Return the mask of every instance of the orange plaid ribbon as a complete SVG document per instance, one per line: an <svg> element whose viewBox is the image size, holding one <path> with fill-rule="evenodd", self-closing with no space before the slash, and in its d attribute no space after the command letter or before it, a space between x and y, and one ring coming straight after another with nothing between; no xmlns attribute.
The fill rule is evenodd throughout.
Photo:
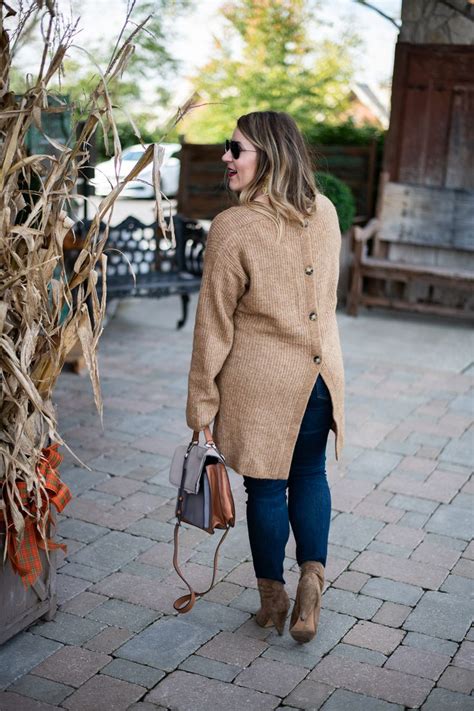
<svg viewBox="0 0 474 711"><path fill-rule="evenodd" d="M36 525L36 502L29 501L25 482L19 481L18 488L24 507L30 512L25 514L25 525L23 538L19 542L15 535L12 522L7 510L6 515L7 519L6 523L10 531L8 536L7 553L13 568L20 576L26 589L35 582L42 570L42 566L39 549L46 550L46 545ZM42 478L47 495L42 494L41 516L47 515L47 526L53 523L49 505L53 504L60 513L72 498L70 490L66 484L62 482L56 469L63 458L57 450L59 444L54 444L46 448L42 449L40 462L36 466L37 475ZM48 538L47 543L47 549L55 549L60 548L66 552L67 548L65 544L59 544Z"/></svg>

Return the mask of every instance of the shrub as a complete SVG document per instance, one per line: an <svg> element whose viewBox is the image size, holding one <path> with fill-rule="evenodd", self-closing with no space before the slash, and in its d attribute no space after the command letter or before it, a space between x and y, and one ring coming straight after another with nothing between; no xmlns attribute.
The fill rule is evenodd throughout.
<svg viewBox="0 0 474 711"><path fill-rule="evenodd" d="M319 172L315 174L317 188L327 197L328 197L335 206L339 221L340 228L342 233L346 231L351 227L356 211L356 204L354 196L348 185L333 175L323 172Z"/></svg>
<svg viewBox="0 0 474 711"><path fill-rule="evenodd" d="M368 124L360 126L355 125L354 121L350 119L343 123L335 124L322 123L313 125L310 129L305 130L304 134L308 143L314 145L368 145L372 140L376 140L381 147L385 134L384 130L375 126Z"/></svg>

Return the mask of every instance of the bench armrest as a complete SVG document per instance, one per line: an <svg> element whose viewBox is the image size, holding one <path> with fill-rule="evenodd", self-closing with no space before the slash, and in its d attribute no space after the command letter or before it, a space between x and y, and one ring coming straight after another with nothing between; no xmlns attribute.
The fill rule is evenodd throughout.
<svg viewBox="0 0 474 711"><path fill-rule="evenodd" d="M357 226L354 227L354 240L357 242L367 242L377 232L380 227L380 222L377 218L372 218L363 229Z"/></svg>

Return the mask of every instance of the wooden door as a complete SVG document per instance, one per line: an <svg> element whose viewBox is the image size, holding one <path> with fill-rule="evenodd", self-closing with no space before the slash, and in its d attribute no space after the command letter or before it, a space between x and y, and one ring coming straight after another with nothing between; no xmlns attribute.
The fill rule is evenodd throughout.
<svg viewBox="0 0 474 711"><path fill-rule="evenodd" d="M384 167L388 172L391 181L433 187L474 190L474 47L454 45L414 45L406 43L398 43L396 48L390 126L385 153Z"/></svg>

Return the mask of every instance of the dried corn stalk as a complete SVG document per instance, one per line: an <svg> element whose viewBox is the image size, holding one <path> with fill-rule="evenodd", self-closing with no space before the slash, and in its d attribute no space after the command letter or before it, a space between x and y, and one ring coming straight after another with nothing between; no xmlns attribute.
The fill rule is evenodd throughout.
<svg viewBox="0 0 474 711"><path fill-rule="evenodd" d="M67 206L78 177L78 170L89 158L85 149L100 123L113 138L115 156L118 161L121 149L107 88L109 82L121 74L133 50L133 38L140 26L116 49L107 69L100 78L86 109L86 118L80 137L66 146L48 138L55 148L55 155L27 155L24 138L32 124L41 130L41 117L45 111L65 111L69 106L48 103L51 82L58 74L75 34L75 26L61 27L51 0L33 2L25 9L21 4L16 19L16 31L9 31L6 25L17 12L0 0L0 288L0 483L3 487L3 496L0 500L0 514L8 512L18 541L22 537L26 512L18 490L18 481L24 481L31 500L40 502L45 489L35 470L42 450L50 441L65 444L58 432L56 415L52 402L52 392L68 352L79 337L91 378L96 405L101 415L102 409L97 358L98 341L102 332L106 294L105 283L98 298L97 283L105 272L104 246L108 234L99 234L99 225L126 183L135 178L145 166L154 160L154 182L158 186L158 171L163 152L151 145L132 171L100 204L71 275L65 272L63 257L63 240L74 227L67 214ZM10 51L30 16L36 11L42 13L44 51L36 81L22 96L17 97L9 90ZM37 506L36 526L45 542L47 516L41 516ZM157 219L163 231L167 230L160 201L160 193L157 189ZM179 114L179 119L190 107L189 103Z"/></svg>

